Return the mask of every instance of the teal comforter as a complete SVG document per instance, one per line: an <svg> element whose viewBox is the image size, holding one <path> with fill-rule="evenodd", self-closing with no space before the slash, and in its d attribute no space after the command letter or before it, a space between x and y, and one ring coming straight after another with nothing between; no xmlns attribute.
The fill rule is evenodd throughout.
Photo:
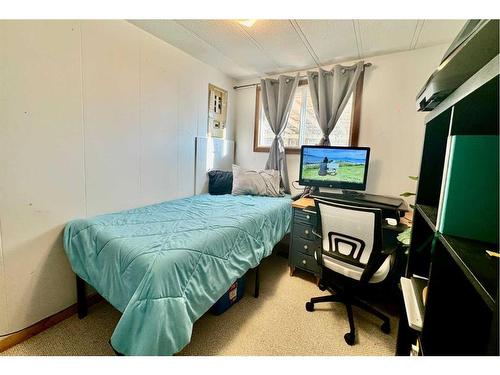
<svg viewBox="0 0 500 375"><path fill-rule="evenodd" d="M181 350L190 340L194 322L206 312L225 292L233 282L271 253L273 247L290 230L291 216L290 197L281 198L225 195L220 196L200 195L86 219L75 220L67 224L64 233L64 247L74 272L91 285L122 314L110 340L115 350L126 355L171 355Z"/></svg>

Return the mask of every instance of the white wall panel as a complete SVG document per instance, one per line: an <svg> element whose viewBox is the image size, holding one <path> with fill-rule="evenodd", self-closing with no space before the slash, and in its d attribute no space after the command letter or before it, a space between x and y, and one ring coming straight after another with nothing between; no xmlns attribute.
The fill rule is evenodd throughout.
<svg viewBox="0 0 500 375"><path fill-rule="evenodd" d="M194 87L197 91L196 99L199 107L197 125L197 136L206 137L208 126L208 113L207 109L209 96L208 89L209 84L212 84L228 92L227 114L226 139L234 140L234 125L233 127L236 104L233 87L234 83L223 74L208 66L200 63L197 68L198 72L196 85Z"/></svg>
<svg viewBox="0 0 500 375"><path fill-rule="evenodd" d="M424 121L426 114L415 110L415 99L416 95L437 66L447 46L443 45L406 52L388 55L370 59L375 66L367 69L364 80L359 141L359 146L371 146L370 162L367 191L379 194L385 194L397 196L404 191L415 191L416 186L415 182L409 179L408 175L418 175L424 134L425 130Z"/></svg>
<svg viewBox="0 0 500 375"><path fill-rule="evenodd" d="M2 21L1 25L0 114L0 215L5 273L4 277L7 306L0 312L8 321L8 329L4 328L0 334L20 329L71 304L74 299L73 278L62 247L61 233L64 225L70 219L84 215L84 201L81 100L80 31L78 22Z"/></svg>
<svg viewBox="0 0 500 375"><path fill-rule="evenodd" d="M228 103L226 137L228 139L233 139L234 133L233 127L234 107L233 101L234 97L232 88L233 82L216 70L199 62L190 62L190 71L184 71L179 75L178 88L178 102L179 106L178 117L178 176L177 180L178 186L178 196L184 196L194 194L195 158L195 136L206 136L207 129L208 85L211 83L227 91L228 91ZM179 66L187 66L189 59L184 54L179 61Z"/></svg>
<svg viewBox="0 0 500 375"><path fill-rule="evenodd" d="M173 48L165 48L165 43L150 35L144 34L142 38L141 47L141 154L140 162L141 180L141 204L148 204L177 197L178 147L177 139L179 102L177 92L179 83L178 79L182 67L179 63L181 53Z"/></svg>
<svg viewBox="0 0 500 375"><path fill-rule="evenodd" d="M2 234L2 215L0 210L0 311L5 312L0 314L0 334L7 332L8 328L8 317L6 312L7 306L7 301L5 275ZM7 78L5 74L6 66L6 58L7 54L6 45L6 23L0 22L0 113L2 113L6 104L4 87L5 87ZM0 208L3 200L3 185L0 179ZM0 168L4 168L2 161L4 156L0 149ZM2 135L1 124L0 126L0 136Z"/></svg>
<svg viewBox="0 0 500 375"><path fill-rule="evenodd" d="M83 106L85 126L85 149L87 210L88 216L135 206L140 200L140 90L140 36L132 25L119 21L83 21L82 26Z"/></svg>
<svg viewBox="0 0 500 375"><path fill-rule="evenodd" d="M76 302L74 277L62 247L63 227L69 220L109 212L194 194L194 142L197 135L205 136L209 82L229 91L228 136L233 137L232 79L125 21L0 21L0 335L19 330L59 311Z"/></svg>
<svg viewBox="0 0 500 375"><path fill-rule="evenodd" d="M195 138L197 135L198 124L200 107L200 100L194 99L203 93L204 85L197 87L196 82L200 79L201 73L195 68L188 74L184 74L179 77L178 94L179 105L178 118L178 130L177 135L178 149L178 165L177 182L178 196L184 197L194 194L195 153ZM206 105L203 109L208 106L208 97ZM208 85L206 89L208 95ZM179 63L183 64L183 60Z"/></svg>

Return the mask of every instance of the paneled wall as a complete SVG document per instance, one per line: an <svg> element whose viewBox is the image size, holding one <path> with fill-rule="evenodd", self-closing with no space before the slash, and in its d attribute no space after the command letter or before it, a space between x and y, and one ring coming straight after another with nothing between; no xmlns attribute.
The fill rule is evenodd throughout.
<svg viewBox="0 0 500 375"><path fill-rule="evenodd" d="M234 111L232 79L125 21L0 21L0 336L19 330L63 309L76 301L74 278L62 247L62 230L69 220L190 195L194 193L194 137L206 135L207 118L208 84L212 83L229 91L229 104L227 137L232 140Z"/></svg>

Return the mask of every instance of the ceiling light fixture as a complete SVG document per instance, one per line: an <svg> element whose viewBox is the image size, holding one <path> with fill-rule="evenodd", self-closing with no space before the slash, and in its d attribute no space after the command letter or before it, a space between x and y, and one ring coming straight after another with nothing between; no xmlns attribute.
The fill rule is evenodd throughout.
<svg viewBox="0 0 500 375"><path fill-rule="evenodd" d="M249 28L253 26L256 21L256 19L244 19L240 20L237 20L237 22L244 26Z"/></svg>

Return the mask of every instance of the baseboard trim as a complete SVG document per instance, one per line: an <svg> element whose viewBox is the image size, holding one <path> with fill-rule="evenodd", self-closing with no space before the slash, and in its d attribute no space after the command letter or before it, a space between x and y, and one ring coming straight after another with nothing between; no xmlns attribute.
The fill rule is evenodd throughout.
<svg viewBox="0 0 500 375"><path fill-rule="evenodd" d="M32 337L57 324L77 313L77 304L75 303L69 307L36 323L22 330L12 334L2 339L0 337L0 353ZM101 296L96 293L87 297L87 303L89 307L103 300Z"/></svg>

